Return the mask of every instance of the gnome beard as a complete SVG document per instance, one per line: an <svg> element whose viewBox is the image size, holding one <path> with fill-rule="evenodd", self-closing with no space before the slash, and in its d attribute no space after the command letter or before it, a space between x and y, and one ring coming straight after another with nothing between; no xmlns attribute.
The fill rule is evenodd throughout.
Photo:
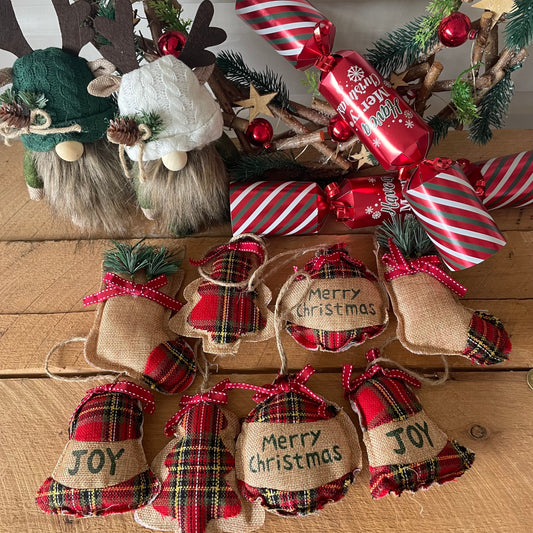
<svg viewBox="0 0 533 533"><path fill-rule="evenodd" d="M58 156L55 150L44 152L31 152L36 171L44 186L45 196L55 215L72 219L73 223L89 232L101 227L108 233L123 234L131 218L135 195L133 185L124 177L116 149L105 140L98 141L84 144L84 153L78 160L71 162L65 161Z"/></svg>
<svg viewBox="0 0 533 533"><path fill-rule="evenodd" d="M178 171L170 171L164 165L161 159L143 162L146 180L138 183L138 192L139 202L148 218L155 219L176 235L181 237L197 232L210 226L229 221L229 178L223 162L214 145L210 144L202 148L189 151L187 163L183 169Z"/></svg>

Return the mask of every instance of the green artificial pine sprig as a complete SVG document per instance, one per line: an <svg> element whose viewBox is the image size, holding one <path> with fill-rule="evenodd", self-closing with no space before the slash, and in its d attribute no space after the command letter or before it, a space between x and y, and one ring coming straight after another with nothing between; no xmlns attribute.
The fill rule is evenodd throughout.
<svg viewBox="0 0 533 533"><path fill-rule="evenodd" d="M424 47L415 38L426 17L418 17L404 26L386 35L386 37L380 39L373 44L374 48L367 50L365 57L380 73L383 77L389 77L391 73L395 71L399 72L408 66L417 62L419 56L427 52L437 41L437 34L427 40Z"/></svg>
<svg viewBox="0 0 533 533"><path fill-rule="evenodd" d="M314 97L318 97L320 94L318 88L320 84L320 72L313 70L309 69L304 72L305 77L302 81L302 84L306 87L308 92Z"/></svg>
<svg viewBox="0 0 533 533"><path fill-rule="evenodd" d="M305 167L299 163L293 158L283 153L276 152L267 154L253 155L244 155L233 165L228 169L233 180L241 182L252 181L264 177L265 173L272 170L286 169L299 170L303 171Z"/></svg>
<svg viewBox="0 0 533 533"><path fill-rule="evenodd" d="M0 94L0 104L10 104L17 103L31 110L34 109L44 109L48 101L44 94L30 91L22 91L16 92L12 87Z"/></svg>
<svg viewBox="0 0 533 533"><path fill-rule="evenodd" d="M470 139L477 144L485 144L490 141L493 135L490 127L502 128L506 119L510 103L514 94L514 83L509 72L507 72L504 77L489 90L484 96L478 105L479 113L479 117L475 118L470 125Z"/></svg>
<svg viewBox="0 0 533 533"><path fill-rule="evenodd" d="M437 253L436 248L419 222L411 213L403 216L393 216L390 221L386 221L376 230L376 238L379 245L386 252L390 252L388 241L391 237L400 250L403 256L407 259L415 259L420 257Z"/></svg>
<svg viewBox="0 0 533 533"><path fill-rule="evenodd" d="M187 34L192 23L191 19L182 18L183 10L181 6L177 8L172 4L170 0L150 0L149 4L155 15L162 24L163 31L178 31L182 33Z"/></svg>
<svg viewBox="0 0 533 533"><path fill-rule="evenodd" d="M9 88L0 94L0 104L10 104L17 103L17 99L16 92L12 89L14 88Z"/></svg>
<svg viewBox="0 0 533 533"><path fill-rule="evenodd" d="M162 118L158 113L152 111L150 112L142 112L137 114L131 115L119 115L115 116L115 120L119 120L121 119L127 121L132 120L139 124L143 124L147 126L150 130L151 134L148 140L152 141L156 139L158 135L162 132L164 128L164 124Z"/></svg>
<svg viewBox="0 0 533 533"><path fill-rule="evenodd" d="M467 81L462 79L462 76L470 71L479 67L482 63L479 63L461 72L452 86L451 91L451 100L456 109L456 116L458 121L463 124L470 124L475 118L479 118L480 115L474 100L473 90L471 84Z"/></svg>
<svg viewBox="0 0 533 533"><path fill-rule="evenodd" d="M513 9L507 17L508 22L505 29L506 41L506 47L510 49L520 49L529 46L533 41L533 0L515 0Z"/></svg>
<svg viewBox="0 0 533 533"><path fill-rule="evenodd" d="M113 1L109 0L100 0L97 5L97 16L108 18L114 20L115 18L115 5Z"/></svg>
<svg viewBox="0 0 533 533"><path fill-rule="evenodd" d="M280 75L277 74L268 67L263 71L257 71L247 66L242 55L238 52L229 50L220 52L217 56L216 61L216 65L227 78L241 88L247 88L252 84L260 94L277 93L273 100L274 103L283 108L289 108L289 93L287 88Z"/></svg>
<svg viewBox="0 0 533 533"><path fill-rule="evenodd" d="M437 145L441 141L447 136L450 128L457 128L460 124L458 120L454 119L449 120L438 116L439 115L435 115L428 118L427 121L428 125L433 129L434 133L432 141L433 145Z"/></svg>
<svg viewBox="0 0 533 533"><path fill-rule="evenodd" d="M424 18L415 36L415 40L421 48L424 48L427 44L429 42L436 39L439 26L443 18L458 10L461 4L461 0L432 0L426 8L430 15Z"/></svg>

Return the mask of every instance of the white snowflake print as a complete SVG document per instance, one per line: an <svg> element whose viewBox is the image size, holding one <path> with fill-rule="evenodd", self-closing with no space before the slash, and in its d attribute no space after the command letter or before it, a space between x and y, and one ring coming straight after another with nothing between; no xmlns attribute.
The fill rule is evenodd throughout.
<svg viewBox="0 0 533 533"><path fill-rule="evenodd" d="M372 214L372 218L375 220L379 219L380 217L381 219L381 212L379 211L374 211Z"/></svg>
<svg viewBox="0 0 533 533"><path fill-rule="evenodd" d="M409 129L413 128L414 126L414 122L411 120L407 120L405 123L405 127Z"/></svg>
<svg viewBox="0 0 533 533"><path fill-rule="evenodd" d="M372 215L374 212L374 210L372 206L369 206L365 208L365 213L369 215Z"/></svg>
<svg viewBox="0 0 533 533"><path fill-rule="evenodd" d="M413 118L414 115L413 114L411 111L408 110L404 112L405 117L409 119Z"/></svg>
<svg viewBox="0 0 533 533"><path fill-rule="evenodd" d="M372 177L370 177L369 176L368 181L371 184L375 184L377 182L376 178Z"/></svg>
<svg viewBox="0 0 533 533"><path fill-rule="evenodd" d="M378 139L374 139L373 142L374 146L379 147L381 146L381 141Z"/></svg>
<svg viewBox="0 0 533 533"><path fill-rule="evenodd" d="M348 77L351 81L356 82L357 82L363 79L364 75L364 70L360 67L357 66L353 66L348 69Z"/></svg>

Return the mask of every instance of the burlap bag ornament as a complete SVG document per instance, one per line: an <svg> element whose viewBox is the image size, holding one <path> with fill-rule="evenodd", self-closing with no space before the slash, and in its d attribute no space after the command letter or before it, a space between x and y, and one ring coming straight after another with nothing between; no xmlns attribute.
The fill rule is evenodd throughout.
<svg viewBox="0 0 533 533"><path fill-rule="evenodd" d="M49 514L66 514L81 517L97 516L130 511L146 505L153 500L160 490L160 483L148 466L142 445L143 429L143 409L151 414L155 406L152 394L147 390L129 381L122 381L90 389L73 413L69 423L69 439L52 475L38 489L36 503L41 510Z"/></svg>
<svg viewBox="0 0 533 533"><path fill-rule="evenodd" d="M472 466L475 456L473 452L448 437L426 414L412 389L421 387L420 381L402 370L382 368L379 350L373 349L366 354L369 365L366 371L356 379L351 380L353 365L343 365L343 386L354 411L358 414L369 461L371 495L376 499L392 493L398 495L405 491L413 492L452 480L460 476Z"/></svg>
<svg viewBox="0 0 533 533"><path fill-rule="evenodd" d="M285 295L282 308L286 321L286 330L299 344L310 350L319 350L329 352L340 352L359 344L382 333L388 324L388 301L386 293L375 275L367 269L363 263L351 257L347 252L345 243L339 243L319 252L303 267L310 277L312 282L297 278Z"/></svg>
<svg viewBox="0 0 533 533"><path fill-rule="evenodd" d="M260 276L252 277L257 269L266 261L266 251L262 240L252 235L242 235L233 238L227 243L216 247L207 252L203 259L189 262L199 267L200 278L189 284L184 291L185 305L170 321L170 328L180 335L202 339L204 352L220 355L231 355L237 353L242 342L257 342L269 339L274 336L273 313L266 308L271 298L270 290L261 282Z"/></svg>
<svg viewBox="0 0 533 533"><path fill-rule="evenodd" d="M419 231L420 226L413 217L402 223L408 232L404 238L398 235L378 237L378 270L391 300L393 309L398 321L397 336L402 345L411 352L422 354L437 354L463 356L480 365L490 365L500 363L508 359L511 348L511 341L500 320L487 313L470 309L461 304L458 299L466 294L467 289L444 272L442 264L438 256L430 252L420 252L420 248L411 251L401 250L398 243L406 249L410 231ZM429 241L429 247L425 250L435 250L425 233L419 238Z"/></svg>
<svg viewBox="0 0 533 533"><path fill-rule="evenodd" d="M159 249L138 243L133 246L115 242L115 248L107 251L104 256L104 276L101 289L98 293L84 297L84 305L98 304L95 321L85 344L85 358L90 364L104 370L127 373L132 378L143 381L151 388L163 393L172 394L180 392L188 388L194 379L196 371L196 363L193 351L185 340L171 331L167 325L172 311L178 311L183 305L174 298L181 284L183 275L174 256L163 248Z"/></svg>
<svg viewBox="0 0 533 533"><path fill-rule="evenodd" d="M152 467L161 481L162 490L152 503L135 512L135 520L140 524L151 529L181 533L225 532L242 533L260 528L264 521L264 510L259 506L245 501L239 493L235 473L235 440L239 430L238 418L224 406L228 400L226 390L236 384L224 380L205 392L191 396L183 396L180 403L180 409L165 425L165 435L174 437L153 461ZM240 384L238 388L242 388L246 384Z"/></svg>

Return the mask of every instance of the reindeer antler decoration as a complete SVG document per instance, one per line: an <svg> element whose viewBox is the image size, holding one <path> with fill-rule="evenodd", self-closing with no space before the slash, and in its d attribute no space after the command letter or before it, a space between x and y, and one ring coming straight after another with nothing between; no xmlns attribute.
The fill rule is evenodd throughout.
<svg viewBox="0 0 533 533"><path fill-rule="evenodd" d="M94 35L94 30L88 25L87 21L91 13L91 5L84 1L76 1L72 4L69 4L69 0L52 0L59 23L62 37L62 49L77 55L83 46L91 41Z"/></svg>
<svg viewBox="0 0 533 533"><path fill-rule="evenodd" d="M10 0L0 0L0 21L2 21L2 32L0 32L0 49L6 50L11 52L18 57L21 57L30 53L33 51L24 36L19 25L13 8Z"/></svg>

